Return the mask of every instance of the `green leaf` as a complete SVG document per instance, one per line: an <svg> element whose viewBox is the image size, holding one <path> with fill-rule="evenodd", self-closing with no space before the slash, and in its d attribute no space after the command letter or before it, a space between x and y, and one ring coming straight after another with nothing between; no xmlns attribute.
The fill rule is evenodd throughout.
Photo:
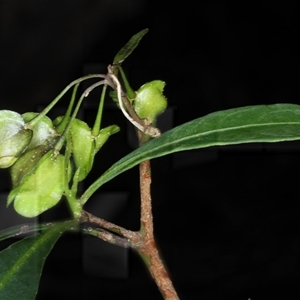
<svg viewBox="0 0 300 300"><path fill-rule="evenodd" d="M4 229L0 231L0 241L6 240L7 239L25 234L33 233L39 231L41 231L49 229L53 224L51 223L26 223L24 224L18 225L8 228Z"/></svg>
<svg viewBox="0 0 300 300"><path fill-rule="evenodd" d="M87 200L98 188L118 175L143 161L159 157L176 152L200 148L223 145L228 145L255 142L274 142L300 140L300 106L292 104L275 104L273 105L262 105L237 108L216 112L209 114L176 127L157 138L152 140L124 157L113 165L89 187L81 197L81 203L84 204Z"/></svg>
<svg viewBox="0 0 300 300"><path fill-rule="evenodd" d="M124 47L120 49L118 53L116 55L113 61L113 64L119 64L123 62L133 51L138 45L140 41L143 37L148 31L148 29L144 29L142 30L133 36L131 38L125 45Z"/></svg>
<svg viewBox="0 0 300 300"><path fill-rule="evenodd" d="M4 250L0 252L0 300L24 299L28 300L35 299L38 289L38 287L43 266L46 258L56 242L63 232L70 229L77 224L73 221L56 224L36 237L28 237L13 244Z"/></svg>

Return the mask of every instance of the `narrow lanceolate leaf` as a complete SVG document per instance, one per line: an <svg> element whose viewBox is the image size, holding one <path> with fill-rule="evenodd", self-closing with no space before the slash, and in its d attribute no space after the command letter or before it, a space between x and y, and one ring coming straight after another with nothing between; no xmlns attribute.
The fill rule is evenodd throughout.
<svg viewBox="0 0 300 300"><path fill-rule="evenodd" d="M43 266L46 258L54 245L63 232L75 225L74 221L70 221L53 225L54 226L36 237L28 237L13 244L4 250L0 252L0 299L4 300L21 299L32 300L36 298L38 287Z"/></svg>
<svg viewBox="0 0 300 300"><path fill-rule="evenodd" d="M118 53L116 55L113 61L113 64L118 64L123 62L133 51L138 45L143 36L148 32L148 29L144 29L142 30L133 36L131 38L125 45L124 47L120 49Z"/></svg>
<svg viewBox="0 0 300 300"><path fill-rule="evenodd" d="M46 230L53 226L53 224L51 223L45 223L47 224L39 223L27 223L25 224L17 225L0 231L0 241L14 237L19 236L21 236L25 234L31 234L37 232Z"/></svg>
<svg viewBox="0 0 300 300"><path fill-rule="evenodd" d="M300 106L292 104L275 104L273 105L261 105L238 108L212 113L179 126L163 134L158 138L154 139L121 159L110 168L90 186L82 196L82 203L85 203L90 196L102 185L118 175L145 160L151 159L176 152L200 148L222 145L228 145L255 142L274 142L300 140Z"/></svg>

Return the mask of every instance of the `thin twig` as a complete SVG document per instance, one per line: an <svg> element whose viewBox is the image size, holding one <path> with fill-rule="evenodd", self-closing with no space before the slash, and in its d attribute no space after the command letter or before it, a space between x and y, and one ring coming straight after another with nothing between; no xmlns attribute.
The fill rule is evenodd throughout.
<svg viewBox="0 0 300 300"><path fill-rule="evenodd" d="M123 237L129 240L131 244L137 245L140 244L141 240L141 236L140 236L139 232L135 232L124 228L113 223L107 221L101 218L97 217L92 214L88 212L83 210L81 220L81 222L87 222L96 224L101 227L109 231L116 233L122 237ZM97 237L101 238L103 237L99 236Z"/></svg>
<svg viewBox="0 0 300 300"><path fill-rule="evenodd" d="M125 248L129 248L130 247L130 243L128 239L123 237L121 237L115 234L100 228L96 228L88 227L89 228L84 228L83 231L85 233L99 238L106 242Z"/></svg>

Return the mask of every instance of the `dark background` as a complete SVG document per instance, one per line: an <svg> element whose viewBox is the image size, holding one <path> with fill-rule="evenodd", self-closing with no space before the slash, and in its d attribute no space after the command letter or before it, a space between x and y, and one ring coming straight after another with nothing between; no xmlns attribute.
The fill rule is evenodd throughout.
<svg viewBox="0 0 300 300"><path fill-rule="evenodd" d="M85 67L110 64L116 53L132 35L144 28L151 29L125 64L132 86L136 89L148 80L159 79L168 82L165 91L170 107L168 123L174 126L214 111L247 105L281 103L299 103L299 6L297 1L149 1L145 0L109 1L2 1L0 3L0 109L11 109L21 113L34 110L52 100L68 83L82 75ZM213 148L174 155L153 160L153 191L155 231L160 248L181 299L285 299L298 297L300 247L298 189L299 143L281 143L274 145L261 144ZM83 238L69 233L58 242L46 263L38 299L91 299L93 294L100 299L161 299L145 268L134 253L118 253L128 265L122 278L104 278L95 274L87 276L82 269ZM103 187L104 192L117 192L127 196L126 204L112 220L131 229L138 229L138 173L135 168ZM128 132L124 129L102 153L103 157L96 174L91 174L90 181L120 157L133 149L128 140ZM115 110L107 109L106 122L116 123L126 128L126 123ZM9 178L1 171L0 190L5 193L9 188ZM98 265L99 273L104 274L109 266ZM86 122L92 114L91 109L86 111ZM6 203L1 203L2 210Z"/></svg>

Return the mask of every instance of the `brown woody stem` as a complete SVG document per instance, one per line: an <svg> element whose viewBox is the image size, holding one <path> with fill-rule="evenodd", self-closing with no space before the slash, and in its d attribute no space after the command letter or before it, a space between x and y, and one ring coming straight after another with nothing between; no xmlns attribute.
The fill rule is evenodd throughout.
<svg viewBox="0 0 300 300"><path fill-rule="evenodd" d="M129 240L123 237L119 236L115 234L100 228L94 228L90 227L83 229L84 234L85 233L99 238L106 242L125 248L129 248L130 247L130 243Z"/></svg>
<svg viewBox="0 0 300 300"><path fill-rule="evenodd" d="M90 213L86 211L82 212L81 222L87 222L91 223L96 224L102 228L112 232L110 238L109 237L111 244L115 238L116 242L118 240L118 236L113 234L114 233L115 233L124 238L128 239L130 243L140 244L139 243L141 238L139 233L129 230L126 229L113 223L107 221L101 218L97 217ZM107 235L102 232L99 231L97 237L98 237L106 241L108 241ZM89 233L88 229L85 233ZM91 230L91 234L94 235L93 233Z"/></svg>
<svg viewBox="0 0 300 300"><path fill-rule="evenodd" d="M102 228L89 228L84 231L95 236L105 241L124 247L129 246L137 251L145 263L156 284L165 300L180 300L165 267L161 259L155 242L154 235L152 207L151 190L151 168L150 161L148 160L141 163L139 167L140 175L140 189L141 203L140 230L136 232L125 229L119 226L97 217L83 210L81 222L88 222L96 224ZM150 137L156 137L160 135L160 131L150 124L147 124L137 116L135 110L123 91L119 82L112 70L112 66L108 66L108 73L107 84L111 85L118 93L118 98L120 106L124 114L138 129L138 138L141 145L149 141ZM122 108L124 103L126 109ZM128 110L130 115L126 114Z"/></svg>
<svg viewBox="0 0 300 300"><path fill-rule="evenodd" d="M92 228L90 227L84 230L84 232L95 236L110 243L124 247L128 247L129 246L137 251L145 263L151 275L155 281L162 295L165 300L180 300L165 267L160 257L155 241L153 231L153 217L152 210L151 187L151 168L150 161L148 160L140 163L140 183L141 205L141 224L139 232L131 231L103 219L95 216L88 212L84 211L82 213L81 222L87 222L96 224L102 228Z"/></svg>
<svg viewBox="0 0 300 300"><path fill-rule="evenodd" d="M137 251L142 258L146 264L161 293L165 300L179 300L179 298L174 287L165 267L160 257L155 241L153 231L153 216L152 211L151 188L150 190L151 182L151 168L150 161L148 160L140 163L140 181L141 203L141 223L140 234L141 234L143 243L136 247Z"/></svg>

